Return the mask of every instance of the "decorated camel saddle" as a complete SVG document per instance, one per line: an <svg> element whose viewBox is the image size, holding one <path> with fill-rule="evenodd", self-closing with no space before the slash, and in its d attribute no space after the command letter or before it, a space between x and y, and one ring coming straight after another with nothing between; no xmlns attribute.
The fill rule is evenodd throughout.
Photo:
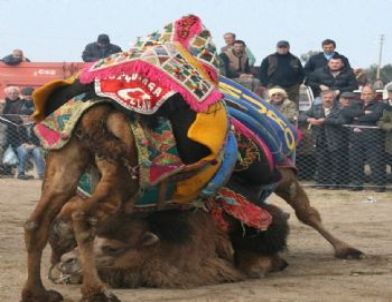
<svg viewBox="0 0 392 302"><path fill-rule="evenodd" d="M258 207L251 204L246 199L227 188L222 188L236 167L243 168L252 163L260 150L267 159L271 170L275 169L276 164L284 162L295 148L295 130L290 127L285 119L270 106L242 87L225 78L218 79L218 56L209 31L203 25L198 17L189 15L165 26L162 32L156 32L137 42L135 46L128 51L115 54L85 67L77 77L67 80L51 82L37 90L33 96L36 110L33 115L37 122L35 131L46 149L53 150L63 148L72 136L76 125L81 116L92 107L104 102L112 104L122 111L131 115L130 128L135 138L138 151L140 191L136 203L139 209L155 210L175 206L198 202L211 198L218 200L227 211L234 211L234 215L243 217L243 221L259 221L258 229L265 229L271 221ZM185 165L179 155L171 123L164 117L157 118L153 129L142 125L136 116L156 114L162 106L179 94L196 116L187 133L187 138L208 148L209 154L195 163ZM91 97L88 93L81 91L49 114L45 113L54 91L72 86L76 83L94 88L95 96ZM87 197L93 192L98 173L94 169L85 173L80 180L79 193ZM258 219L251 219L249 213L259 213ZM236 203L244 206L231 209ZM239 140L244 147L239 151ZM248 214L242 213L241 209L245 209Z"/></svg>
<svg viewBox="0 0 392 302"><path fill-rule="evenodd" d="M203 25L199 18L191 15L182 18L165 26L161 32L156 32L139 41L130 50L112 55L85 67L75 80L84 85L93 85L97 98L86 99L83 93L75 96L48 116L45 113L45 108L52 92L60 86L66 87L70 84L59 81L47 84L36 92L34 98L36 109L34 117L39 121L45 118L36 128L36 132L47 149L60 149L67 143L78 120L84 112L99 102L109 102L124 112L143 115L153 115L167 102L171 101L174 95L179 94L193 112L197 112L194 121L187 131L189 139L208 148L210 153L198 162L188 166L182 163L175 151L175 141L168 121L161 118L156 132L142 127L136 122L130 124L138 142L141 188L145 191L163 181L184 171L192 177L172 181L173 190L168 186L167 195L173 195L171 199L181 203L195 198L222 166L226 145L236 151L236 145L230 143L229 122L222 94L217 87L218 56L209 31ZM235 152L231 152L232 156L231 163L235 162ZM192 175L191 171L198 171Z"/></svg>

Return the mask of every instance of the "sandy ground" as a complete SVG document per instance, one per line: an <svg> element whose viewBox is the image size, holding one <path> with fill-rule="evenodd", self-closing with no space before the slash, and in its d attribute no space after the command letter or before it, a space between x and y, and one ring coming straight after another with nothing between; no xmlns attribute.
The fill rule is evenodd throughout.
<svg viewBox="0 0 392 302"><path fill-rule="evenodd" d="M350 261L334 259L330 245L310 228L300 224L295 217L291 216L291 234L289 240L289 249L285 257L291 265L285 271L273 274L263 279L198 288L190 290L166 290L154 289L118 290L114 291L122 301L251 301L392 301L392 193L374 193L370 191L354 192L307 189L313 203L320 211L327 227L338 236L366 253L367 257L361 261L350 260ZM38 199L40 187L40 181L20 181L12 179L0 179L0 302L18 301L22 285L26 276L26 269L22 225ZM80 294L78 287L53 286L44 276L46 286L59 290L64 296L66 301L78 301ZM275 196L270 199L292 213L291 209ZM48 262L45 258L42 271L46 274Z"/></svg>

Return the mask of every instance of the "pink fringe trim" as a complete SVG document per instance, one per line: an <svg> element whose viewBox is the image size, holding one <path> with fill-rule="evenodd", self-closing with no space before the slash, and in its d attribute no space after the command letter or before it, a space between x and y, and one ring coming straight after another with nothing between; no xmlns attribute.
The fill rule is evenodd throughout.
<svg viewBox="0 0 392 302"><path fill-rule="evenodd" d="M260 137L259 137L252 131L235 118L231 118L231 122L234 126L237 129L246 137L256 143L261 149L264 153L266 157L271 171L275 168L275 163L272 154L269 149L268 147Z"/></svg>
<svg viewBox="0 0 392 302"><path fill-rule="evenodd" d="M175 20L174 36L174 40L180 42L186 48L188 48L190 39L199 34L202 30L202 24L200 18L194 15L190 15L182 18L176 21ZM195 23L187 29L184 28L183 22L188 22L186 21L190 19L196 20L195 21ZM188 31L186 38L181 37L179 34L184 30Z"/></svg>
<svg viewBox="0 0 392 302"><path fill-rule="evenodd" d="M116 65L112 67L109 67L94 71L90 71L91 67L83 69L79 77L81 84L87 84L92 82L96 79L104 79L113 76L119 75L123 73L128 74L135 73L139 73L155 82L159 85L164 86L181 94L186 101L195 112L202 112L207 110L209 106L217 102L223 98L223 95L216 87L200 102L186 89L165 73L155 66L140 60L136 60L130 62Z"/></svg>

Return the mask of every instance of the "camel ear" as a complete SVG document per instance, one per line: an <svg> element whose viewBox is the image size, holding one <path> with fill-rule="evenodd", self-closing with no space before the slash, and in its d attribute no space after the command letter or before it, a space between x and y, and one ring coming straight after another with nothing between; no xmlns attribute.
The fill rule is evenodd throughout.
<svg viewBox="0 0 392 302"><path fill-rule="evenodd" d="M159 238L157 235L151 232L146 232L142 237L140 241L141 246L150 246L155 244L159 242L160 239Z"/></svg>

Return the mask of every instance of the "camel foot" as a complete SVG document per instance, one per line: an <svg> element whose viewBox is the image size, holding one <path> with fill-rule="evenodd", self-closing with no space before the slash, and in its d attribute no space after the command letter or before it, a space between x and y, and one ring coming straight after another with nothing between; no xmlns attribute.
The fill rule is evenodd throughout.
<svg viewBox="0 0 392 302"><path fill-rule="evenodd" d="M88 296L84 296L80 301L81 302L121 302L112 292L108 290L104 290L103 292L93 294Z"/></svg>
<svg viewBox="0 0 392 302"><path fill-rule="evenodd" d="M42 289L44 290L34 292L30 290L24 290L23 289L21 302L57 302L64 301L63 296L59 293L53 290L46 290Z"/></svg>
<svg viewBox="0 0 392 302"><path fill-rule="evenodd" d="M337 250L336 249L335 256L336 258L345 259L352 259L359 260L364 258L365 256L365 254L361 251L357 249L351 247L347 247Z"/></svg>

